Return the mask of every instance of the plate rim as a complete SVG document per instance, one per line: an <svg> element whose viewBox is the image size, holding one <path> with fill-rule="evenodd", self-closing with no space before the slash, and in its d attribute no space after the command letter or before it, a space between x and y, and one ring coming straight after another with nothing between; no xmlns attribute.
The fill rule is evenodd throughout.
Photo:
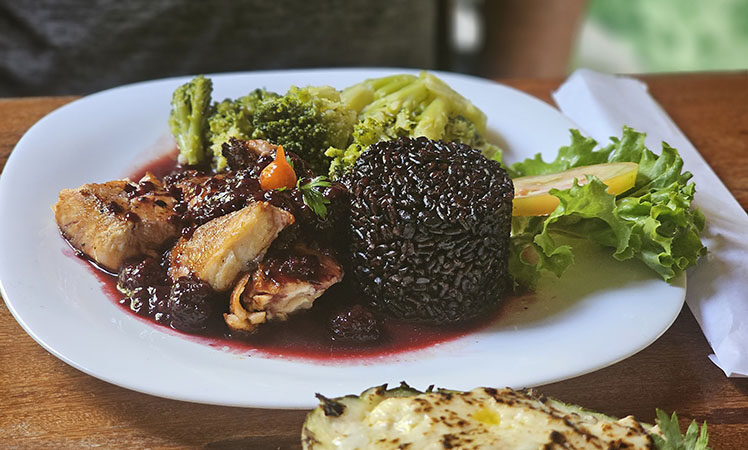
<svg viewBox="0 0 748 450"><path fill-rule="evenodd" d="M122 384L114 379L93 371L84 365L66 355L37 334L17 310L7 291L4 280L6 276L0 276L0 291L11 314L27 334L46 350L62 361L89 375L115 385L140 392L165 398L209 404L245 407L283 409L306 409L309 402L278 403L238 402L212 401L200 398L187 398L183 395L172 395ZM108 95L113 92L129 89L160 82L177 82L181 80L187 80L193 77L188 75L141 81L111 88L81 97L58 107L41 118L26 131L13 148L0 175L0 211L3 207L3 193L6 189L8 167L12 169L19 163L15 162L19 159L17 148L23 148L25 140L32 132L45 126L47 122L52 121L59 115L65 114L67 110L93 97ZM419 73L418 69L390 68L324 68L256 71L246 72L242 71L206 74L214 80L232 76L257 75L271 76L280 73L287 75L300 75L308 73L332 73L336 75L370 72L378 76L384 73ZM487 83L507 89L529 101L544 108L550 108L567 122L571 126L575 126L572 122L549 104L518 89L490 80L468 75L437 71L428 71L441 77L462 79L473 82ZM580 376L614 364L635 354L647 347L669 329L678 316L677 312L669 322L648 344L614 360L576 373L570 376L563 376L543 382L545 384ZM682 290L682 296L678 310L682 308L686 293L686 276L685 271L677 283ZM0 260L0 271L4 266L1 261L8 258L3 256Z"/></svg>

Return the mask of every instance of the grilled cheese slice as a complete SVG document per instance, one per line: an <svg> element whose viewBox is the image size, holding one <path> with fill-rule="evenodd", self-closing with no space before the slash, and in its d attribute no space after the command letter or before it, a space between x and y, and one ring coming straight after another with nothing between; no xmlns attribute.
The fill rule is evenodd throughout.
<svg viewBox="0 0 748 450"><path fill-rule="evenodd" d="M535 395L530 392L505 389L478 388L468 392L438 391L422 393L403 386L392 390L381 387L369 389L360 396L349 396L331 400L320 396L323 403L307 417L302 434L302 444L305 449L467 449L655 449L651 431L631 416L619 420Z"/></svg>

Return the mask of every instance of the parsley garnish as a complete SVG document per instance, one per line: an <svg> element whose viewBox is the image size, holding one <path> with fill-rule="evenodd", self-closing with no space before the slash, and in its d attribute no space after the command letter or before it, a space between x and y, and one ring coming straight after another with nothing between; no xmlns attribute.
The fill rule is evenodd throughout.
<svg viewBox="0 0 748 450"><path fill-rule="evenodd" d="M326 176L318 176L302 183L302 181L308 179L302 178L297 181L297 188L301 191L304 203L318 216L323 219L326 217L327 211L326 205L330 204L330 200L324 197L320 191L314 188L329 187L331 183Z"/></svg>
<svg viewBox="0 0 748 450"><path fill-rule="evenodd" d="M707 445L708 443L707 428L706 423L704 423L700 430L696 422L692 421L686 432L685 436L682 436L677 416L674 412L670 418L663 410L656 409L657 422L663 437L653 434L652 437L656 446L660 450L711 450Z"/></svg>

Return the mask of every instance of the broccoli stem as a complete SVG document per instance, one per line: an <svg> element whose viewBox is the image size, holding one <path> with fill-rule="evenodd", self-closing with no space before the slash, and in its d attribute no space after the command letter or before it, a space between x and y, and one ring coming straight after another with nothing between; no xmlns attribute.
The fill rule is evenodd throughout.
<svg viewBox="0 0 748 450"><path fill-rule="evenodd" d="M485 135L486 129L486 118L485 114L468 100L455 91L440 79L426 72L422 72L420 78L428 89L438 97L444 98L451 104L455 115L460 115L468 119L474 123L480 134Z"/></svg>
<svg viewBox="0 0 748 450"><path fill-rule="evenodd" d="M415 112L419 111L424 103L429 99L430 93L425 84L417 80L409 84L398 90L376 100L364 108L361 113L365 115L369 111L377 111L382 110L394 115L403 110Z"/></svg>
<svg viewBox="0 0 748 450"><path fill-rule="evenodd" d="M169 125L180 152L179 158L181 163L192 165L201 164L205 158L204 150L208 125L207 121L211 104L212 81L202 76L198 76L177 88L173 95L171 104L172 108L169 119Z"/></svg>
<svg viewBox="0 0 748 450"><path fill-rule="evenodd" d="M395 75L381 79L371 85L372 89L374 91L377 98L385 96L401 89L404 87L418 80L416 76L404 74L402 75Z"/></svg>
<svg viewBox="0 0 748 450"><path fill-rule="evenodd" d="M341 92L341 102L349 108L353 110L358 114L360 113L363 108L374 100L375 96L373 91L370 87L363 83L348 87Z"/></svg>
<svg viewBox="0 0 748 450"><path fill-rule="evenodd" d="M443 137L445 128L449 117L449 104L442 98L436 98L425 108L412 134L414 137L424 136L430 139L438 140Z"/></svg>

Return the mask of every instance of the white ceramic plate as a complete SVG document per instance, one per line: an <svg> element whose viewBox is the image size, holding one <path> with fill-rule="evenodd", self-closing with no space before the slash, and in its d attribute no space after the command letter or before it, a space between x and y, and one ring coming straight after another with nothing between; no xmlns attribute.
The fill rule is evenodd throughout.
<svg viewBox="0 0 748 450"><path fill-rule="evenodd" d="M45 117L30 129L14 149L0 178L0 275L2 293L11 312L27 332L52 354L90 375L130 389L169 398L213 404L276 408L313 407L315 391L330 396L359 392L373 385L406 381L418 388L434 385L466 390L480 385L521 387L538 385L579 375L610 365L649 345L671 325L683 305L685 278L668 285L637 263L620 263L593 251L577 257L578 263L562 280L546 279L539 286L536 300L514 304L513 313L480 331L443 345L379 360L327 364L236 354L195 342L134 317L107 298L92 271L71 255L58 232L50 209L60 189L122 177L153 156L153 146L168 135L167 120L171 93L186 77L141 83L108 90L68 104ZM548 158L568 142L568 129L574 125L554 109L539 100L493 82L452 74L439 75L488 114L490 128L496 132L510 162L541 152ZM328 84L341 88L366 78L385 75L393 71L360 69L262 72L214 75L214 98L237 97L258 86L283 92L291 85Z"/></svg>

